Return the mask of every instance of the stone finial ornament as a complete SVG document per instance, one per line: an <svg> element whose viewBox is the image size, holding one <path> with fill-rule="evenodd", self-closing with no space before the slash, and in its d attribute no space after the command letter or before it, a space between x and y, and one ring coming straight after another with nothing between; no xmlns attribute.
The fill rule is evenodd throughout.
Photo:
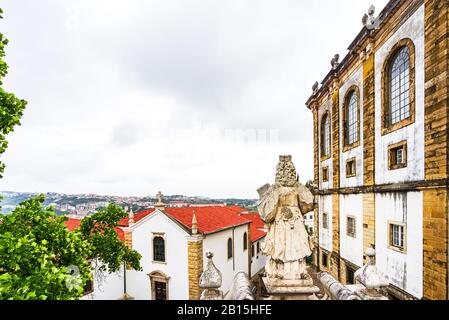
<svg viewBox="0 0 449 320"><path fill-rule="evenodd" d="M368 10L368 14L365 14L362 18L362 22L364 26L365 27L369 30L377 29L378 28L380 24L380 20L379 17L374 17L375 12L375 8L372 4Z"/></svg>
<svg viewBox="0 0 449 320"><path fill-rule="evenodd" d="M201 275L199 282L199 287L205 290L201 293L201 300L223 300L223 294L221 290L219 290L222 284L222 273L217 269L212 260L214 255L211 251L206 251L206 258L208 259L206 267Z"/></svg>
<svg viewBox="0 0 449 320"><path fill-rule="evenodd" d="M135 223L134 218L134 214L132 208L131 208L128 214L129 220L128 218L128 223L130 227L134 225Z"/></svg>
<svg viewBox="0 0 449 320"><path fill-rule="evenodd" d="M369 290L375 289L376 290L389 286L388 278L381 273L376 266L375 261L375 250L372 248L368 248L365 254L368 258L368 263L366 264L355 273L355 279L365 286Z"/></svg>
<svg viewBox="0 0 449 320"><path fill-rule="evenodd" d="M312 89L313 90L313 94L316 94L318 91L319 87L319 83L316 81L313 86Z"/></svg>
<svg viewBox="0 0 449 320"><path fill-rule="evenodd" d="M340 58L339 54L336 54L331 61L331 65L333 70L337 69L337 68L339 64L339 58Z"/></svg>
<svg viewBox="0 0 449 320"><path fill-rule="evenodd" d="M198 228L196 214L195 210L193 211L192 224L192 234L194 235L198 234Z"/></svg>

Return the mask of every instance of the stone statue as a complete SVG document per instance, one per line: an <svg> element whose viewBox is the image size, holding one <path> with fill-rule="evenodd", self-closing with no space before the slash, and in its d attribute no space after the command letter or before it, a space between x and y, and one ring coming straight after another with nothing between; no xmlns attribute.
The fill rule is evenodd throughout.
<svg viewBox="0 0 449 320"><path fill-rule="evenodd" d="M362 22L364 26L365 27L369 30L378 29L380 25L380 20L378 16L377 18L373 15L375 15L375 8L372 4L368 10L368 14L365 14L362 18Z"/></svg>
<svg viewBox="0 0 449 320"><path fill-rule="evenodd" d="M313 89L313 94L316 94L318 92L319 88L319 84L317 81L313 84L312 91Z"/></svg>
<svg viewBox="0 0 449 320"><path fill-rule="evenodd" d="M268 227L268 232L263 249L263 253L270 258L265 269L268 280L271 286L278 286L291 287L307 285L311 285L311 278L306 269L306 258L312 255L313 245L304 224L303 216L314 209L314 196L305 186L299 183L294 165L291 156L280 156L280 161L277 167L275 185L267 184L259 189L260 200L258 204L259 214Z"/></svg>
<svg viewBox="0 0 449 320"><path fill-rule="evenodd" d="M331 65L333 70L334 70L338 67L339 63L339 58L340 58L339 54L335 54L335 55L331 61Z"/></svg>

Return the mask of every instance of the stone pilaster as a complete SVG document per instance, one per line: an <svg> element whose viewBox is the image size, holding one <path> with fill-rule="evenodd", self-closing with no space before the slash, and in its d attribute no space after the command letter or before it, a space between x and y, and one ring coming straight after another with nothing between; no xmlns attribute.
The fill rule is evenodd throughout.
<svg viewBox="0 0 449 320"><path fill-rule="evenodd" d="M339 189L340 185L340 123L339 100L339 91L337 87L332 94L332 144L333 178L333 189Z"/></svg>
<svg viewBox="0 0 449 320"><path fill-rule="evenodd" d="M125 244L128 248L132 249L132 232L130 231L125 231L124 236L125 240Z"/></svg>
<svg viewBox="0 0 449 320"><path fill-rule="evenodd" d="M449 87L449 28L448 24L449 14L449 1L425 0L425 125L425 179L428 181L448 178L448 137ZM448 299L448 196L447 185L443 185L440 189L429 189L423 191L423 243L424 253L424 298L431 299Z"/></svg>
<svg viewBox="0 0 449 320"><path fill-rule="evenodd" d="M364 171L364 186L373 186L375 183L375 85L374 54L367 52L368 56L363 65L363 137L364 157L363 161Z"/></svg>
<svg viewBox="0 0 449 320"><path fill-rule="evenodd" d="M368 248L375 248L375 227L376 229L375 220L375 193L367 193L363 195L363 252L367 252ZM364 262L367 262L366 258Z"/></svg>
<svg viewBox="0 0 449 320"><path fill-rule="evenodd" d="M313 118L314 138L314 180L315 186L319 187L319 136L318 127L319 129L318 122L318 112L314 106L313 113Z"/></svg>
<svg viewBox="0 0 449 320"><path fill-rule="evenodd" d="M332 197L332 249L333 247L332 259L330 259L331 274L338 279L340 271L339 264L340 266L340 206L340 194L333 194Z"/></svg>
<svg viewBox="0 0 449 320"><path fill-rule="evenodd" d="M319 136L318 127L319 129L318 120L318 112L316 108L316 104L312 104L313 117L314 139L314 181L315 187L319 189ZM317 206L314 210L314 230L313 239L315 247L313 254L313 264L319 268L320 264L319 261L320 257L319 250L319 211ZM316 196L317 205L319 202L319 196Z"/></svg>
<svg viewBox="0 0 449 320"><path fill-rule="evenodd" d="M189 300L199 300L201 295L201 290L199 286L200 278L203 271L203 237L200 235L196 235L188 238L188 271L189 293Z"/></svg>
<svg viewBox="0 0 449 320"><path fill-rule="evenodd" d="M424 216L423 227L423 235L424 243L423 247L424 275L424 299L440 300L447 299L447 284L448 252L447 254L448 244L447 240L448 232L447 220L448 200L448 193L446 188L438 189L423 190L423 201L424 205L423 212Z"/></svg>

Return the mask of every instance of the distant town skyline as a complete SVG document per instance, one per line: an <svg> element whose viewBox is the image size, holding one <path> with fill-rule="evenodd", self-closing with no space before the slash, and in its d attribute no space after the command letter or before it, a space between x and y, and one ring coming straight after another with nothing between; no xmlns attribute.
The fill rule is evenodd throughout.
<svg viewBox="0 0 449 320"><path fill-rule="evenodd" d="M274 169L280 154L291 154L302 183L313 178L313 139L312 116L304 104L312 92L313 82L322 80L330 68L330 61L335 54L345 55L347 47L354 38L354 31L362 28L362 17L373 2L379 12L388 1L347 0L343 1L318 0L313 2L291 1L149 1L134 0L122 1L81 0L77 1L24 0L1 3L5 13L1 24L2 32L10 41L6 50L9 74L5 80L5 87L29 102L20 127L7 137L10 143L3 159L7 166L0 184L0 190L129 196L155 195L159 190L166 194L185 194L216 198L257 199L257 188L268 182L274 182Z"/></svg>

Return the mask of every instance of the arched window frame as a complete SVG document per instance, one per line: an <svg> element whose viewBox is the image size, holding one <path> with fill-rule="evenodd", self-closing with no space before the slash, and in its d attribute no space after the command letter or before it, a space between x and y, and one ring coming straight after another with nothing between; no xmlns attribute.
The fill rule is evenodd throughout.
<svg viewBox="0 0 449 320"><path fill-rule="evenodd" d="M332 129L331 123L331 119L329 111L327 111L322 115L320 125L320 147L321 161L327 160L331 157L332 149L331 131ZM328 120L328 124L329 128L327 136L325 135L326 131L325 129L326 123ZM326 150L326 145L327 143L328 150Z"/></svg>
<svg viewBox="0 0 449 320"><path fill-rule="evenodd" d="M415 123L415 47L413 41L407 38L401 40L394 45L391 50L384 63L382 73L382 96L381 94L382 101L381 105L382 111L382 135L385 135ZM390 70L394 59L399 51L404 47L408 47L410 57L410 73L409 77L410 95L410 114L409 118L404 119L392 125L390 122L390 96L391 98L390 89L390 81L391 83Z"/></svg>
<svg viewBox="0 0 449 320"><path fill-rule="evenodd" d="M227 256L228 260L232 259L233 257L233 243L232 238L228 238L227 243Z"/></svg>
<svg viewBox="0 0 449 320"><path fill-rule="evenodd" d="M248 236L246 232L243 235L243 251L246 251L248 248Z"/></svg>
<svg viewBox="0 0 449 320"><path fill-rule="evenodd" d="M354 85L347 89L343 102L343 147L343 152L346 152L350 150L359 146L360 145L361 135L360 133L361 129L360 122L361 124L360 111L360 104L361 106L360 97L360 91L358 85ZM349 143L349 109L351 100L353 93L355 96L357 101L356 112L357 119L356 128L356 132L357 138L353 143Z"/></svg>
<svg viewBox="0 0 449 320"><path fill-rule="evenodd" d="M153 263L159 263L163 264L167 263L167 246L165 236L165 234L158 234L154 233L152 239L152 257ZM163 255L164 255L163 260L156 260L155 239L159 238L163 240L163 247L164 251Z"/></svg>

